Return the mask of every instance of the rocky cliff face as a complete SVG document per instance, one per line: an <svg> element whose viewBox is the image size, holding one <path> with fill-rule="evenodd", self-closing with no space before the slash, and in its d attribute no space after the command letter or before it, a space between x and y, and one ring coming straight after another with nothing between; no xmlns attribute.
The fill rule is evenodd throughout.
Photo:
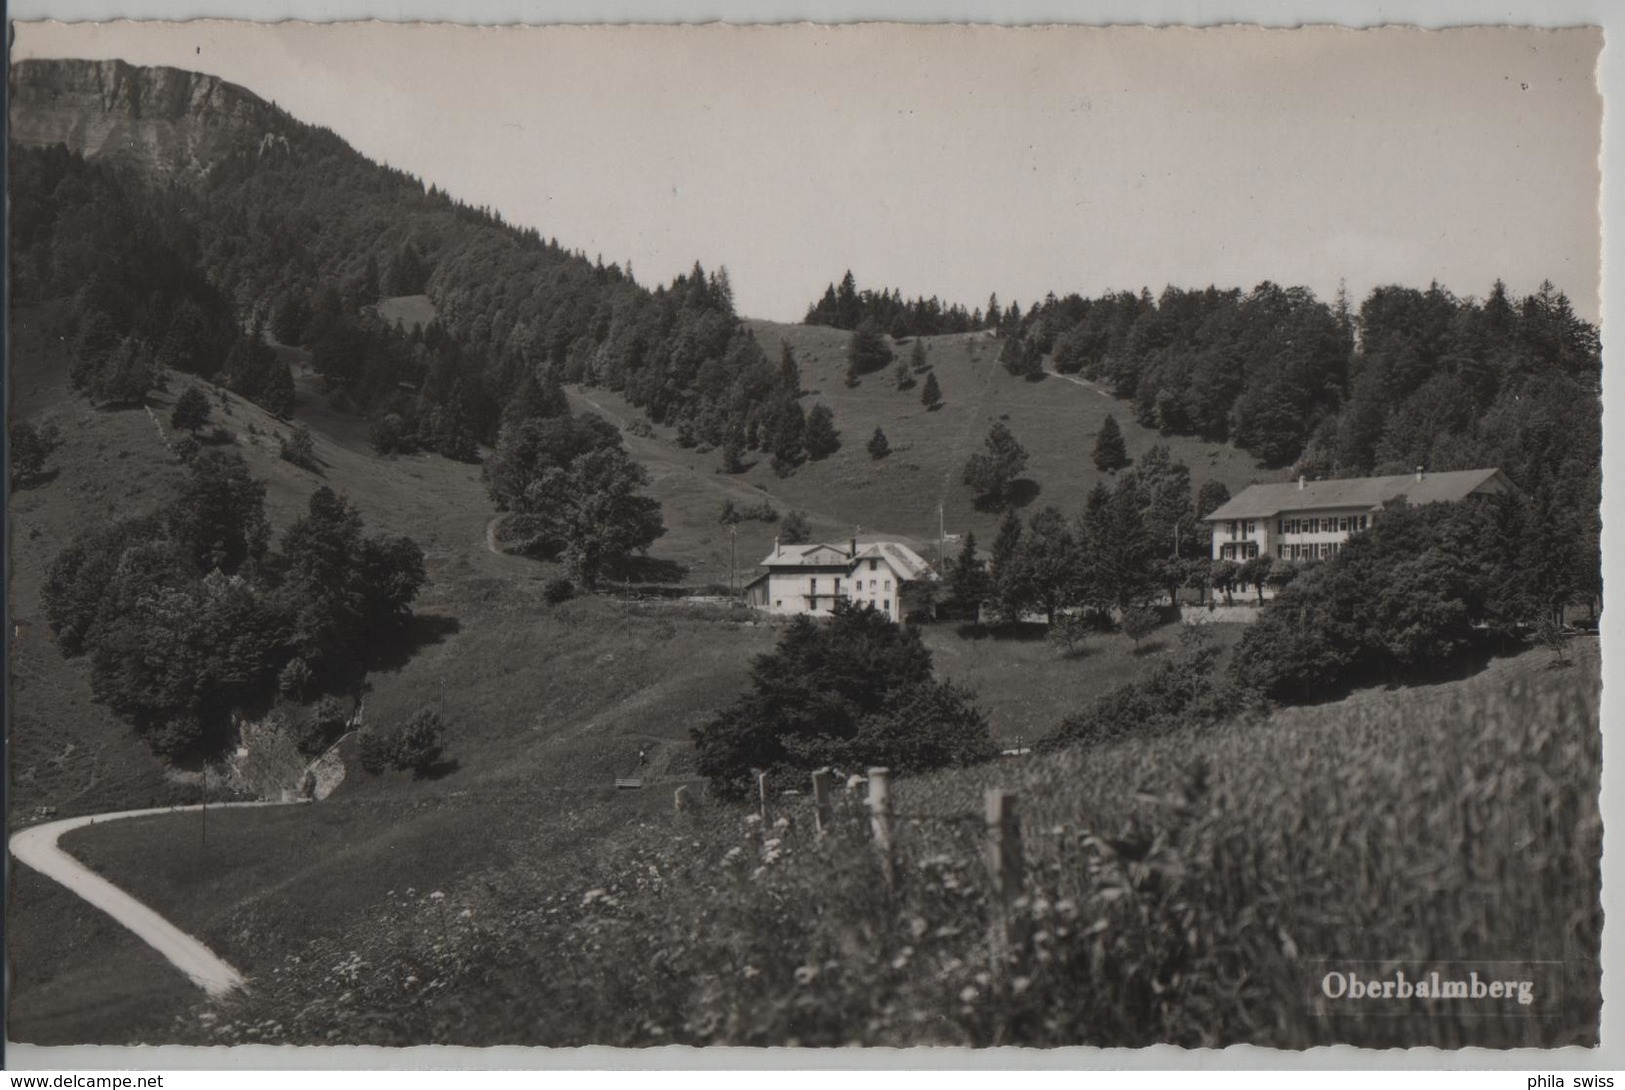
<svg viewBox="0 0 1625 1090"><path fill-rule="evenodd" d="M200 177L221 158L236 148L263 146L284 114L246 90L213 76L170 68L142 68L121 61L29 60L13 66L10 81L11 140L27 146L62 144L87 156L130 166L158 182Z"/></svg>

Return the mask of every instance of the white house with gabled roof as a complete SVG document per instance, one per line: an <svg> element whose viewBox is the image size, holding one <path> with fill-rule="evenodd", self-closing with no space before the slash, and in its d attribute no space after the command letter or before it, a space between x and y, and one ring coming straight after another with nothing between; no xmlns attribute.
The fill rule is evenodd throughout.
<svg viewBox="0 0 1625 1090"><path fill-rule="evenodd" d="M1513 492L1514 486L1498 468L1428 473L1419 467L1414 474L1315 481L1300 476L1296 483L1253 484L1203 518L1212 530L1212 559L1242 561L1262 555L1285 560L1324 559L1336 554L1351 534L1368 529L1387 501L1402 498L1413 505L1435 502L1457 502L1471 496Z"/></svg>
<svg viewBox="0 0 1625 1090"><path fill-rule="evenodd" d="M888 540L860 544L855 538L843 545L827 544L783 545L776 542L773 552L760 563L764 571L744 587L746 603L773 614L828 616L839 602L872 607L895 620L902 618L906 593L911 585L937 581L938 575L926 561L906 545Z"/></svg>

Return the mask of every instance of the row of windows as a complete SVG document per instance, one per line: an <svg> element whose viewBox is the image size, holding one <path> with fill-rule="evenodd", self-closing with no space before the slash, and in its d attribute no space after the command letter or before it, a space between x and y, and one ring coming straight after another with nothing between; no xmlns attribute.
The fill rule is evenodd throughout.
<svg viewBox="0 0 1625 1090"><path fill-rule="evenodd" d="M1283 534L1333 532L1356 532L1369 529L1369 516L1364 515L1300 518L1283 518L1277 520L1277 532ZM1227 523L1227 535L1232 539L1255 536L1257 529L1257 520L1232 520Z"/></svg>
<svg viewBox="0 0 1625 1090"><path fill-rule="evenodd" d="M1282 544L1278 546L1278 558L1291 560L1324 559L1339 554L1343 544L1339 542L1322 542L1305 544Z"/></svg>
<svg viewBox="0 0 1625 1090"><path fill-rule="evenodd" d="M816 594L809 597L807 604L809 609L815 610L819 608L819 605ZM892 608L892 604L889 600L885 600L881 604L883 611L889 614ZM783 608L784 603L782 599L774 600L774 608Z"/></svg>
<svg viewBox="0 0 1625 1090"><path fill-rule="evenodd" d="M1278 532L1284 534L1330 532L1354 532L1366 530L1369 525L1369 517L1365 515L1349 516L1308 518L1290 518L1278 520Z"/></svg>
<svg viewBox="0 0 1625 1090"><path fill-rule="evenodd" d="M1277 549L1277 556L1282 559L1297 560L1324 559L1341 552L1342 542L1322 542L1301 544L1278 544ZM1220 559L1235 560L1245 560L1259 556L1259 545L1255 542L1238 542L1233 544L1223 543L1220 547Z"/></svg>
<svg viewBox="0 0 1625 1090"><path fill-rule="evenodd" d="M809 577L809 594L814 596L818 595L818 577ZM834 593L838 595L842 592L841 581L840 577L833 578ZM867 583L867 589L872 592L879 589L879 581L871 579ZM854 580L854 590L860 592L865 589L865 582L861 580ZM884 590L889 592L892 588L891 580L884 580Z"/></svg>

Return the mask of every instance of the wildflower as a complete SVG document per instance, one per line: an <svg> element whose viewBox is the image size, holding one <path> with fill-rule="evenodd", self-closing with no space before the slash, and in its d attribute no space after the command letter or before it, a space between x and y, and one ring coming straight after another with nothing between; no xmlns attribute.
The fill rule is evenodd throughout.
<svg viewBox="0 0 1625 1090"><path fill-rule="evenodd" d="M742 855L743 850L740 846L735 846L726 853L722 860L724 864L732 862Z"/></svg>
<svg viewBox="0 0 1625 1090"><path fill-rule="evenodd" d="M432 901L440 901L444 899L445 895L442 891L437 890L431 893L429 896Z"/></svg>
<svg viewBox="0 0 1625 1090"><path fill-rule="evenodd" d="M760 815L752 813L747 815L744 819L745 824L750 825L760 824L762 820Z"/></svg>
<svg viewBox="0 0 1625 1090"><path fill-rule="evenodd" d="M1011 989L1014 995L1018 995L1023 994L1031 985L1031 979L1026 976L1017 976L1011 982Z"/></svg>
<svg viewBox="0 0 1625 1090"><path fill-rule="evenodd" d="M816 966L808 965L802 965L795 970L794 976L798 985L807 985L817 978L819 971Z"/></svg>
<svg viewBox="0 0 1625 1090"><path fill-rule="evenodd" d="M469 919L473 916L473 912L472 908L465 908L459 915L459 919Z"/></svg>
<svg viewBox="0 0 1625 1090"><path fill-rule="evenodd" d="M782 830L790 828L790 820L786 817L779 817L773 824L773 828Z"/></svg>
<svg viewBox="0 0 1625 1090"><path fill-rule="evenodd" d="M961 1002L968 1005L972 1003L978 998L979 994L978 990L973 986L968 985L959 992L959 998Z"/></svg>
<svg viewBox="0 0 1625 1090"><path fill-rule="evenodd" d="M754 966L748 965L743 969L743 974L746 979L751 979L760 975L760 970Z"/></svg>

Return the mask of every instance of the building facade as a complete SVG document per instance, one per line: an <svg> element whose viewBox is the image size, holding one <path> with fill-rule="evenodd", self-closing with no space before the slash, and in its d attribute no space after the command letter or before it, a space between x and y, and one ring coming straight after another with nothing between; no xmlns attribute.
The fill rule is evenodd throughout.
<svg viewBox="0 0 1625 1090"><path fill-rule="evenodd" d="M1435 502L1456 502L1474 495L1488 495L1512 491L1512 485L1498 468L1431 473L1418 469L1415 474L1308 482L1303 476L1295 483L1252 485L1203 518L1212 531L1212 559L1242 561L1258 556L1289 560L1325 559L1336 554L1351 534L1367 530L1386 502L1401 498L1413 505Z"/></svg>
<svg viewBox="0 0 1625 1090"><path fill-rule="evenodd" d="M902 619L910 589L938 580L936 574L920 556L904 544L886 541L860 544L854 539L846 544L775 545L774 551L760 563L764 570L744 588L747 604L773 614L828 616L841 601L871 607L895 620Z"/></svg>

